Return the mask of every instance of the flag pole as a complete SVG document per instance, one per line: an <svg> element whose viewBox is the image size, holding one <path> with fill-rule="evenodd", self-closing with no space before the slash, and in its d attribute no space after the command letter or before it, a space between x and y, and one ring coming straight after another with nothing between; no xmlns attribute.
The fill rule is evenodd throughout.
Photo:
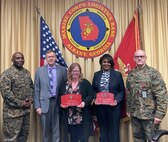
<svg viewBox="0 0 168 142"><path fill-rule="evenodd" d="M143 45L142 40L142 25L141 20L142 22L141 18L142 12L142 6L140 2L140 0L138 0L137 13L138 11L138 20L139 30L139 34L140 46L141 50L143 48L142 43Z"/></svg>
<svg viewBox="0 0 168 142"><path fill-rule="evenodd" d="M39 16L41 16L40 9L40 7L39 9L36 5L35 7L36 11L37 12Z"/></svg>

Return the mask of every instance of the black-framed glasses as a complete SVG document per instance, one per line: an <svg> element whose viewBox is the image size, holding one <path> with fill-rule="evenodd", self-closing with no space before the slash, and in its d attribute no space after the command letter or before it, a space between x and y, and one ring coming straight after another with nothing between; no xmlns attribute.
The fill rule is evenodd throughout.
<svg viewBox="0 0 168 142"><path fill-rule="evenodd" d="M136 58L141 58L141 59L146 57L144 56L133 56Z"/></svg>

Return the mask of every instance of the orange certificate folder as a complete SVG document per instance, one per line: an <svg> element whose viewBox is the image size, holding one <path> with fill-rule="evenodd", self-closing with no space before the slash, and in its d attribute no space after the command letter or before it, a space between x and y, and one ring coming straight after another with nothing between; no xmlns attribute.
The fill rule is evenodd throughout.
<svg viewBox="0 0 168 142"><path fill-rule="evenodd" d="M82 98L80 94L66 94L62 96L61 97L61 105L64 106L68 107L69 106L76 106L80 104L81 104L82 100Z"/></svg>
<svg viewBox="0 0 168 142"><path fill-rule="evenodd" d="M100 105L100 104L103 105L113 105L114 103L114 94L106 92L99 92L101 93L97 93L96 97L95 104Z"/></svg>

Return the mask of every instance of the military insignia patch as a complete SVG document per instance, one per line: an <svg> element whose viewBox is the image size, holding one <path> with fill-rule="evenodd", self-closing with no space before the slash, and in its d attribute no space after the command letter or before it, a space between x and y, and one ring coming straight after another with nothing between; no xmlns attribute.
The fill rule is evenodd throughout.
<svg viewBox="0 0 168 142"><path fill-rule="evenodd" d="M116 22L114 17L111 11L106 7L104 5L94 1L84 1L76 4L69 9L64 15L61 22L60 28L60 32L63 43L66 48L72 53L79 57L88 58L92 58L100 55L107 51L112 45L116 36Z"/></svg>

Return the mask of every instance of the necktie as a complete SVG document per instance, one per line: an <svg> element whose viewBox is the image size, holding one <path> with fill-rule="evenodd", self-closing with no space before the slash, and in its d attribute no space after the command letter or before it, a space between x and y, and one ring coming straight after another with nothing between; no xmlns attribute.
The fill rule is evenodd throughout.
<svg viewBox="0 0 168 142"><path fill-rule="evenodd" d="M49 68L49 82L50 86L51 96L53 93L52 92L54 83L53 80L53 73L52 72L53 68Z"/></svg>

